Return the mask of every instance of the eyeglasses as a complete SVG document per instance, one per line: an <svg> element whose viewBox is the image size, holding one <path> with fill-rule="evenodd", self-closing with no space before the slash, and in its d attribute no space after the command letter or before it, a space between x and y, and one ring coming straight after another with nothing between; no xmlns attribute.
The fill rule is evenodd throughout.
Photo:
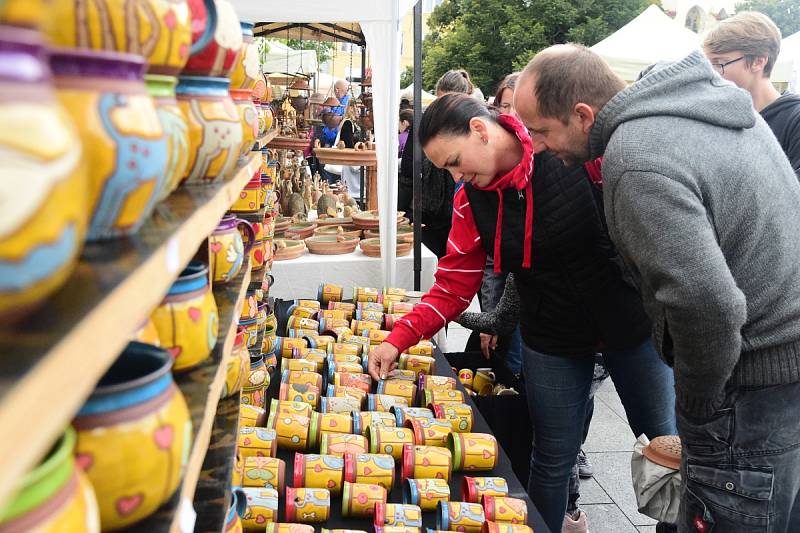
<svg viewBox="0 0 800 533"><path fill-rule="evenodd" d="M724 75L725 67L732 64L737 62L745 58L745 56L741 56L741 57L728 61L724 63L712 63L711 65L716 71L722 75Z"/></svg>

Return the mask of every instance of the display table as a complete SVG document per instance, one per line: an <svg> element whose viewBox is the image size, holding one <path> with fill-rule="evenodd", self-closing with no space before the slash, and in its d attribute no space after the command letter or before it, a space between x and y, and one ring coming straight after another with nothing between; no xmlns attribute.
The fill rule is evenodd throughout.
<svg viewBox="0 0 800 533"><path fill-rule="evenodd" d="M274 261L271 272L274 278L274 284L270 290L270 296L286 300L301 298L317 298L316 292L320 283L332 284L343 287L345 298L351 298L355 287L383 287L380 258L367 257L357 248L353 253L338 255L318 255L307 252L299 258L285 261ZM432 287L437 266L437 257L422 244L422 265L420 290L426 292ZM414 281L413 254L396 259L397 269L396 287L412 290Z"/></svg>

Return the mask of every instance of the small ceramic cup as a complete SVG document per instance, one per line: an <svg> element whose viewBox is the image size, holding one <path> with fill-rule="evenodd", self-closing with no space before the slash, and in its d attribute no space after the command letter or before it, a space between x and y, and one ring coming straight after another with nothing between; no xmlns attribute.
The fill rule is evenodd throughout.
<svg viewBox="0 0 800 533"><path fill-rule="evenodd" d="M368 428L366 434L370 444L370 453L378 453L391 455L395 461L400 461L403 456L403 444L414 444L414 436L412 430L402 427L389 427L374 425Z"/></svg>
<svg viewBox="0 0 800 533"><path fill-rule="evenodd" d="M425 390L423 402L425 406L431 406L436 404L451 403L464 404L466 401L464 393L460 390Z"/></svg>
<svg viewBox="0 0 800 533"><path fill-rule="evenodd" d="M464 476L461 485L461 500L473 503L481 503L483 497L488 495L495 496L507 496L509 491L507 483L505 479L501 477L476 477Z"/></svg>
<svg viewBox="0 0 800 533"><path fill-rule="evenodd" d="M378 394L384 394L399 397L405 399L408 405L413 405L416 396L417 388L413 382L403 379L392 378L379 381L376 389Z"/></svg>
<svg viewBox="0 0 800 533"><path fill-rule="evenodd" d="M404 398L383 394L369 394L367 398L367 407L369 411L389 412L391 408L397 406L408 407L408 401Z"/></svg>
<svg viewBox="0 0 800 533"><path fill-rule="evenodd" d="M451 377L425 374L419 375L419 389L424 390L455 390L457 387L457 381Z"/></svg>
<svg viewBox="0 0 800 533"><path fill-rule="evenodd" d="M413 419L406 422L405 426L413 430L415 437L415 444L440 447L446 447L449 435L452 431L452 426L449 421L436 419L432 420L422 419Z"/></svg>
<svg viewBox="0 0 800 533"><path fill-rule="evenodd" d="M486 519L497 522L520 524L526 524L528 513L526 502L522 499L503 496L483 495L482 502Z"/></svg>
<svg viewBox="0 0 800 533"><path fill-rule="evenodd" d="M272 457L248 457L243 459L244 465L243 486L257 488L270 487L276 490L280 493L284 489L285 464L283 460Z"/></svg>
<svg viewBox="0 0 800 533"><path fill-rule="evenodd" d="M435 510L439 501L449 501L450 497L450 490L448 481L442 479L430 478L428 479L407 479L403 487L403 503L418 505L424 511L431 511Z"/></svg>
<svg viewBox="0 0 800 533"><path fill-rule="evenodd" d="M365 373L338 372L334 374L333 384L337 386L355 387L362 390L367 394L371 391L372 385L372 380L370 375Z"/></svg>
<svg viewBox="0 0 800 533"><path fill-rule="evenodd" d="M358 400L359 404L359 411L363 405L366 399L367 393L361 389L353 387L337 386L333 384L328 384L327 395L329 397L349 397Z"/></svg>
<svg viewBox="0 0 800 533"><path fill-rule="evenodd" d="M291 358L293 354L293 349L303 349L308 348L308 344L306 340L302 338L277 337L275 343L275 351L282 357Z"/></svg>
<svg viewBox="0 0 800 533"><path fill-rule="evenodd" d="M354 289L353 302L370 303L377 303L379 300L380 291L378 289L369 287L355 287Z"/></svg>
<svg viewBox="0 0 800 533"><path fill-rule="evenodd" d="M362 353L361 347L357 345L342 343L332 343L328 345L327 350L329 354L338 355L342 354L355 355L361 357Z"/></svg>
<svg viewBox="0 0 800 533"><path fill-rule="evenodd" d="M449 481L452 469L452 459L450 451L445 448L430 446L422 446L411 444L404 444L403 451L401 474L402 481L412 478L417 479L442 479Z"/></svg>
<svg viewBox="0 0 800 533"><path fill-rule="evenodd" d="M432 374L435 369L435 359L428 355L404 353L399 357L399 368L414 371L417 376L421 374Z"/></svg>
<svg viewBox="0 0 800 533"><path fill-rule="evenodd" d="M474 372L470 369L462 369L458 371L459 379L464 387L471 388L473 387L474 376Z"/></svg>
<svg viewBox="0 0 800 533"><path fill-rule="evenodd" d="M360 360L359 362L331 362L328 366L328 383L335 383L335 379L334 376L339 373L353 373L360 374L363 370L363 366ZM368 390L364 392L370 392Z"/></svg>
<svg viewBox="0 0 800 533"><path fill-rule="evenodd" d="M327 521L330 514L330 493L327 489L321 488L299 488L287 487L286 491L285 510L285 519L291 522L310 523L318 523Z"/></svg>
<svg viewBox="0 0 800 533"><path fill-rule="evenodd" d="M318 290L318 299L323 305L327 305L331 302L338 302L342 300L344 289L341 287L331 284L321 283Z"/></svg>
<svg viewBox="0 0 800 533"><path fill-rule="evenodd" d="M319 403L319 396L320 392L318 388L312 385L304 384L295 384L281 383L279 390L279 399L283 401L289 401L306 403L316 410Z"/></svg>
<svg viewBox="0 0 800 533"><path fill-rule="evenodd" d="M266 411L262 408L256 406L245 404L240 404L239 411L239 427L254 427L263 426L266 419Z"/></svg>
<svg viewBox="0 0 800 533"><path fill-rule="evenodd" d="M376 528L385 527L397 527L418 528L422 527L422 511L419 506L411 504L381 503L377 503L375 509L374 524Z"/></svg>
<svg viewBox="0 0 800 533"><path fill-rule="evenodd" d="M320 438L320 453L341 456L347 453L362 454L368 452L368 443L365 437L361 435L323 432Z"/></svg>
<svg viewBox="0 0 800 533"><path fill-rule="evenodd" d="M249 487L243 489L247 504L247 508L242 519L242 525L246 531L255 530L260 528L264 528L267 523L275 521L278 517L278 491L271 487L259 488Z"/></svg>
<svg viewBox="0 0 800 533"><path fill-rule="evenodd" d="M353 433L365 435L367 427L376 424L391 427L396 427L396 420L393 414L389 412L373 411L364 411L357 413L353 413Z"/></svg>
<svg viewBox="0 0 800 533"><path fill-rule="evenodd" d="M345 397L324 397L320 399L320 413L342 413L349 414L359 412L361 408L361 403L357 398Z"/></svg>
<svg viewBox="0 0 800 533"><path fill-rule="evenodd" d="M243 458L252 457L275 457L277 449L277 435L274 429L256 427L240 427L237 442L237 448L239 457Z"/></svg>
<svg viewBox="0 0 800 533"><path fill-rule="evenodd" d="M281 523L271 522L266 524L265 533L314 533L315 530L314 526L306 524L290 523Z"/></svg>
<svg viewBox="0 0 800 533"><path fill-rule="evenodd" d="M344 480L353 483L360 483L377 484L383 486L390 493L394 483L395 464L393 458L389 455L384 454L346 453L344 456Z"/></svg>
<svg viewBox="0 0 800 533"><path fill-rule="evenodd" d="M334 434L335 433L349 434L353 432L353 418L349 414L341 413L323 413L313 412L311 416L309 432L309 448L314 449L321 443L321 434L326 433Z"/></svg>
<svg viewBox="0 0 800 533"><path fill-rule="evenodd" d="M301 402L283 401L272 399L270 406L270 418L274 412L280 414L301 415L310 418L312 411L311 407L308 404Z"/></svg>
<svg viewBox="0 0 800 533"><path fill-rule="evenodd" d="M306 449L310 421L309 417L297 414L283 414L271 412L266 426L275 430L277 434L278 444L280 448L298 451Z"/></svg>
<svg viewBox="0 0 800 533"><path fill-rule="evenodd" d="M448 446L452 454L454 471L490 471L496 466L498 455L498 446L495 438L492 434L476 433L450 433L448 440Z"/></svg>
<svg viewBox="0 0 800 533"><path fill-rule="evenodd" d="M423 340L418 343L408 348L405 352L411 355L424 355L428 356L433 357L434 353L434 346L432 342L428 340ZM432 371L427 373L433 373Z"/></svg>
<svg viewBox="0 0 800 533"><path fill-rule="evenodd" d="M343 485L342 498L342 517L365 517L374 516L374 511L376 503L386 503L387 499L387 494L386 490L383 486L375 484L352 483L345 481Z"/></svg>
<svg viewBox="0 0 800 533"><path fill-rule="evenodd" d="M472 408L470 405L461 403L439 403L433 405L433 410L437 419L445 420L451 424L452 432L467 433L471 432L474 420Z"/></svg>
<svg viewBox="0 0 800 533"><path fill-rule="evenodd" d="M437 511L436 524L437 530L448 531L456 531L468 533L480 533L483 524L485 520L483 507L479 504L464 502L439 502Z"/></svg>
<svg viewBox="0 0 800 533"><path fill-rule="evenodd" d="M486 396L491 394L496 378L494 372L482 370L475 373L472 389L478 394L482 396Z"/></svg>
<svg viewBox="0 0 800 533"><path fill-rule="evenodd" d="M434 412L430 409L423 407L405 407L395 406L390 410L395 416L397 427L405 427L405 423L409 420L414 419L422 419L433 420L435 417Z"/></svg>
<svg viewBox="0 0 800 533"><path fill-rule="evenodd" d="M287 371L295 371L316 372L318 366L312 361L304 358L300 359L292 358L284 358L281 362L281 370L282 374Z"/></svg>
<svg viewBox="0 0 800 533"><path fill-rule="evenodd" d="M306 454L296 453L294 461L294 487L325 488L335 495L339 495L342 489L344 466L344 458L332 455Z"/></svg>

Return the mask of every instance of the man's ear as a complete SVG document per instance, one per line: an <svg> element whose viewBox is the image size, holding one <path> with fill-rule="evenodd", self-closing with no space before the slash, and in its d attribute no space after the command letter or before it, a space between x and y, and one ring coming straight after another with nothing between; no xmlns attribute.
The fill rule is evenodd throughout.
<svg viewBox="0 0 800 533"><path fill-rule="evenodd" d="M578 119L583 133L588 134L592 127L595 121L595 111L590 105L580 102L575 105L573 112Z"/></svg>
<svg viewBox="0 0 800 533"><path fill-rule="evenodd" d="M765 67L768 61L768 56L761 56L753 59L750 65L751 71L755 72L759 72L763 73Z"/></svg>

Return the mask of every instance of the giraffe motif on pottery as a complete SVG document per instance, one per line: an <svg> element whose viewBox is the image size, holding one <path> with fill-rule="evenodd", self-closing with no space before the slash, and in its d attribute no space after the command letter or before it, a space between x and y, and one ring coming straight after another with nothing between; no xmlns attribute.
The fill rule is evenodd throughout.
<svg viewBox="0 0 800 533"><path fill-rule="evenodd" d="M193 167L188 176L188 181L200 181L206 178L214 162L222 161L221 166L218 172L213 173L213 177L220 175L225 176L233 169L237 162L239 148L242 141L242 129L234 108L233 112L234 120L228 120L219 118L215 119L206 118L198 100L191 100L191 108L195 119L201 123L202 129L202 138L198 147Z"/></svg>
<svg viewBox="0 0 800 533"><path fill-rule="evenodd" d="M159 39L161 28L159 21L150 0L125 0L121 3L124 25L124 43L119 41L114 32L113 18L119 6L110 6L107 0L75 0L75 18L76 40L78 46L84 48L97 48L108 50L125 51L149 57L153 51ZM94 46L92 31L92 6L96 12L96 19L100 25L98 29L100 41L98 46ZM143 35L147 35L143 43L140 39ZM147 24L143 23L140 14L144 17Z"/></svg>
<svg viewBox="0 0 800 533"><path fill-rule="evenodd" d="M169 141L169 151L167 157L165 176L173 178L173 184L165 187L160 197L163 200L177 185L184 173L188 160L189 145L188 140L188 126L178 107L164 107L157 105L156 110L160 122L164 130L165 135Z"/></svg>
<svg viewBox="0 0 800 533"><path fill-rule="evenodd" d="M121 131L115 117L115 113L128 113L135 112L134 108L128 106L128 96L117 94L103 94L99 102L99 113L106 131L116 144L117 148L114 170L103 185L90 225L89 234L90 239L109 237L137 230L152 210L163 183L167 156L165 139L159 125L156 125L159 134L150 139L137 134ZM129 217L125 214L133 197L141 194L147 192L144 206L140 216Z"/></svg>

